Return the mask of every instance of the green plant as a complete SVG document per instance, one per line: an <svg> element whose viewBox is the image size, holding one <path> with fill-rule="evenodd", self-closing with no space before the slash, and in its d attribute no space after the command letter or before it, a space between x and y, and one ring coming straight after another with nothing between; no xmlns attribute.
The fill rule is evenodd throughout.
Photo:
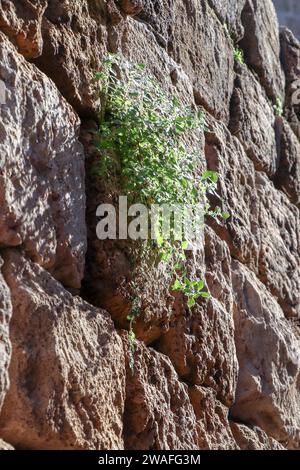
<svg viewBox="0 0 300 470"><path fill-rule="evenodd" d="M236 47L235 46L233 56L234 54L234 60L243 65L244 64L245 64L244 54L243 50L238 47Z"/></svg>
<svg viewBox="0 0 300 470"><path fill-rule="evenodd" d="M164 91L160 88L155 79L146 75L142 64L134 66L114 55L105 60L103 71L97 74L96 78L101 81L101 94L102 109L100 120L98 148L101 152L102 157L99 163L98 174L105 177L109 175L119 181L121 190L133 201L138 201L147 204L154 203L158 204L175 202L180 203L194 203L196 195L190 173L194 170L195 154L187 154L184 145L180 143L179 136L189 129L202 125L203 116L201 112L194 114L191 109L187 108L183 111L175 97L167 99ZM118 79L114 65L118 65L126 77L122 80Z"/></svg>
<svg viewBox="0 0 300 470"><path fill-rule="evenodd" d="M274 106L273 104L274 111L276 116L280 117L283 116L284 109L283 108L283 104L280 98L278 97L277 96Z"/></svg>
<svg viewBox="0 0 300 470"><path fill-rule="evenodd" d="M148 75L143 64L131 64L120 56L110 55L104 60L102 70L96 74L95 78L99 83L101 110L99 114L99 128L96 134L95 144L99 150L101 157L94 172L102 179L102 184L109 180L119 193L126 194L130 203L140 202L148 206L152 204L181 204L183 207L201 205L204 215L226 219L230 216L227 212L222 212L221 208L211 209L208 194L216 194L218 175L213 171L208 170L201 174L198 169L199 157L195 151L188 151L183 139L189 133L203 127L204 119L202 111L195 111L188 107L182 107L176 97L171 97L159 85L154 77ZM192 307L199 297L208 298L210 294L204 290L204 280L189 279L185 266L188 240L178 241L174 233L175 228L171 227L171 239L165 240L160 233L163 220L159 219L156 229L156 240L147 243L147 247L142 250L145 256L151 252L151 259L155 258L157 263L164 263L173 291L180 291L186 296L188 307ZM135 340L133 325L142 308L139 287L135 281L132 281L132 309L128 316L130 327L129 337L131 354L135 351L133 345Z"/></svg>

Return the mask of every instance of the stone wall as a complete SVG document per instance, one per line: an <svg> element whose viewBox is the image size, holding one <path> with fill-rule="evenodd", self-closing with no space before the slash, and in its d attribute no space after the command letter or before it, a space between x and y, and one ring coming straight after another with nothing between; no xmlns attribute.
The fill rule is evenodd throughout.
<svg viewBox="0 0 300 470"><path fill-rule="evenodd" d="M0 1L0 82L4 83L5 95L0 107L0 448L26 449L300 449L300 274L299 255L300 157L299 42L285 29L280 34L272 0L97 0L44 0L37 3L26 0ZM93 77L107 52L122 54L134 63L144 63L162 87L182 102L204 112L206 125L187 143L199 152L198 167L217 171L220 177L218 192L232 212L229 220L221 226L208 218L204 232L205 245L189 263L189 270L204 278L211 297L200 300L189 310L183 296L174 297L157 273L150 270L144 289L148 299L135 326L137 339L134 356L134 375L129 367L128 312L130 304L124 295L132 266L127 244L97 241L95 209L102 201L103 189L91 170L100 157L93 143L100 97ZM244 64L234 60L235 49L243 50Z"/></svg>
<svg viewBox="0 0 300 470"><path fill-rule="evenodd" d="M283 26L287 26L295 35L300 40L300 2L297 0L273 0L275 6L277 11L279 20L279 24Z"/></svg>

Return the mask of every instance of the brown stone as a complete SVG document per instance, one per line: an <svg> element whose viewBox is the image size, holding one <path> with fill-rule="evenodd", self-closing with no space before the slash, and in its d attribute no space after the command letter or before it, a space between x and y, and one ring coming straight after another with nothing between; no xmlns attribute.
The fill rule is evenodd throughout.
<svg viewBox="0 0 300 470"><path fill-rule="evenodd" d="M148 15L143 17L153 30L160 45L167 50L170 57L184 69L193 86L196 103L203 106L210 112L224 121L228 121L228 108L233 86L234 75L233 70L233 45L223 26L218 20L214 10L210 8L208 4L191 0L174 2L169 0L165 2L156 2L157 8L155 13L154 5L148 8ZM222 52L221 52L218 44L222 44ZM146 10L144 8L143 16Z"/></svg>
<svg viewBox="0 0 300 470"><path fill-rule="evenodd" d="M274 182L275 186L283 191L295 205L300 206L300 143L288 122L284 119L278 119L277 128L278 154L279 158L277 171L275 175Z"/></svg>
<svg viewBox="0 0 300 470"><path fill-rule="evenodd" d="M258 217L258 201L255 186L255 171L253 163L247 156L243 147L236 137L229 132L224 125L210 117L207 117L205 154L208 168L218 172L220 180L219 185L219 193L221 198L214 201L219 206L221 202L224 209L227 209L231 216L224 224L219 224L210 219L209 222L214 228L218 235L228 243L231 254L242 262L247 264L255 271L257 270L259 253L260 235L257 217Z"/></svg>
<svg viewBox="0 0 300 470"><path fill-rule="evenodd" d="M227 407L217 400L215 391L210 388L197 386L189 387L189 396L195 412L197 420L197 429L199 441L199 448L206 450L238 450L238 446L233 436L228 418L229 411Z"/></svg>
<svg viewBox="0 0 300 470"><path fill-rule="evenodd" d="M198 449L198 437L196 429L196 417L188 396L188 386L179 380L170 360L166 356L146 347L138 341L134 355L134 373L127 365L127 381L125 415L124 414L125 428L124 440L126 449L137 450L167 450L171 449L182 450ZM129 347L124 336L125 350Z"/></svg>
<svg viewBox="0 0 300 470"><path fill-rule="evenodd" d="M234 405L231 409L231 417L236 421L257 426L283 445L292 448L299 448L300 442L300 418L298 413L300 369L300 334L299 327L286 319L280 307L264 287L246 267L235 261L233 265L234 313L236 350L239 363L239 375Z"/></svg>
<svg viewBox="0 0 300 470"><path fill-rule="evenodd" d="M84 0L80 1L60 0L1 0L0 17L0 255L4 260L0 277L0 401L0 449L4 449L165 450L276 450L300 448L299 396L300 392L300 316L299 173L299 43L286 28L280 33L271 0ZM96 236L96 207L102 202L111 202L112 186L107 180L108 192L92 174L93 166L101 158L91 141L100 108L98 85L93 79L108 51L122 54L133 63L143 63L167 92L194 109L205 108L205 128L185 137L184 144L199 155L194 171L215 170L220 176L217 193L210 195L211 204L231 213L227 222L207 217L203 244L187 261L188 276L205 280L210 299L198 299L194 308L187 308L185 296L170 291L170 280L165 271L144 263L128 241L99 241ZM135 276L143 302L134 329L136 337L133 372L126 330L130 325L127 318L134 297L130 280ZM245 65L234 62L234 50L238 47L244 51ZM276 116L274 105L279 98L284 105L284 116ZM84 151L78 141L78 112L80 116ZM68 292L80 293L88 302ZM144 268L136 278L135 267ZM79 292L84 268L84 286Z"/></svg>
<svg viewBox="0 0 300 470"><path fill-rule="evenodd" d="M242 22L245 31L244 36L240 44L244 52L247 65L253 68L260 78L261 83L270 98L275 101L278 97L283 101L284 94L285 78L280 61L280 44L277 15L272 0L266 0L262 1L256 0L247 0L244 8L242 12Z"/></svg>
<svg viewBox="0 0 300 470"><path fill-rule="evenodd" d="M266 172L270 177L276 172L277 159L277 155L275 129L275 117L273 107L264 90L259 83L256 76L248 69L246 65L237 66L238 73L235 81L235 85L231 103L231 113L230 130L242 143L248 156L253 162L256 170Z"/></svg>
<svg viewBox="0 0 300 470"><path fill-rule="evenodd" d="M286 315L297 317L299 313L299 269L299 211L288 199L282 191L278 191L264 173L255 171L252 163L234 137L227 131L223 125L210 118L207 122L206 143L206 152L207 164L209 168L218 172L220 176L220 196L224 199L223 203L231 215L226 224L218 224L212 220L210 223L221 238L228 243L232 255L250 268L277 298Z"/></svg>
<svg viewBox="0 0 300 470"><path fill-rule="evenodd" d="M208 0L208 2L215 12L222 23L227 29L230 36L237 42L244 36L244 26L247 28L247 24L246 23L243 27L241 15L246 3L246 0L232 0L229 2L226 0Z"/></svg>
<svg viewBox="0 0 300 470"><path fill-rule="evenodd" d="M71 107L62 97L52 82L34 66L25 61L6 37L0 32L0 75L3 79L6 92L6 103L0 106L0 146L1 158L0 189L0 245L5 246L16 246L23 245L28 256L50 271L59 280L69 287L79 288L83 274L86 245L84 161L83 149L77 137L79 122Z"/></svg>
<svg viewBox="0 0 300 470"><path fill-rule="evenodd" d="M112 321L107 313L88 304L78 297L73 297L49 274L36 264L28 261L15 250L7 250L4 254L3 273L12 295L13 313L10 329L10 336L12 344L12 358L9 371L10 387L6 397L0 418L0 436L19 449L57 449L62 450L83 449L106 450L123 448L123 428L122 419L124 407L125 368L122 343L114 328Z"/></svg>
<svg viewBox="0 0 300 470"><path fill-rule="evenodd" d="M200 300L192 310L182 308L181 314L175 317L171 322L168 331L161 337L157 347L170 358L181 378L189 383L209 387L215 391L217 399L229 407L232 403L235 390L237 374L237 363L233 338L232 296L231 291L231 260L228 248L225 243L220 240L212 230L207 230L206 235L205 259L206 265L206 280L212 298L208 300Z"/></svg>
<svg viewBox="0 0 300 470"><path fill-rule="evenodd" d="M300 64L300 42L294 37L293 33L286 28L281 28L280 35L281 53L280 57L286 78L285 114L296 136L300 139Z"/></svg>
<svg viewBox="0 0 300 470"><path fill-rule="evenodd" d="M118 3L120 3L121 10L126 14L132 16L134 16L141 12L146 4L148 3L147 0L122 0Z"/></svg>
<svg viewBox="0 0 300 470"><path fill-rule="evenodd" d="M108 29L107 5L103 2L90 2L86 0L71 3L67 0L49 0L47 10L43 19L42 28L44 43L43 53L35 62L38 67L52 79L62 94L81 115L96 115L99 105L97 86L93 79L95 72L100 69L101 60L107 51L107 39Z"/></svg>
<svg viewBox="0 0 300 470"><path fill-rule="evenodd" d="M47 0L40 0L36 2L29 0L1 0L0 11L0 29L4 32L17 48L19 52L29 59L36 58L42 53L43 41L41 31L41 26L43 14L47 6Z"/></svg>
<svg viewBox="0 0 300 470"><path fill-rule="evenodd" d="M233 422L230 422L231 429L235 439L241 450L285 450L285 448L278 442L274 439L269 437L266 433L256 426L252 427L252 428L242 424L238 424Z"/></svg>
<svg viewBox="0 0 300 470"><path fill-rule="evenodd" d="M284 311L286 316L296 318L300 317L300 267L299 258L300 248L299 225L299 211L288 199L281 191L276 190L272 183L261 173L256 173L256 189L259 202L258 222L260 229L261 239L258 276L261 281L267 286L269 290L275 297Z"/></svg>

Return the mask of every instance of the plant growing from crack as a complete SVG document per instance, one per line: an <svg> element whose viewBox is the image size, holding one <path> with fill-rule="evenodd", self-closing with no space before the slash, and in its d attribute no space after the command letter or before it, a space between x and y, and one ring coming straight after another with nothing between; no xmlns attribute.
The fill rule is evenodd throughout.
<svg viewBox="0 0 300 470"><path fill-rule="evenodd" d="M188 151L183 138L190 132L203 127L203 113L181 105L175 96L171 96L162 89L155 78L147 73L143 64L131 64L122 57L109 54L103 62L102 70L96 74L95 78L99 83L101 110L99 114L99 127L96 133L95 143L101 155L95 172L102 180L102 184L109 180L119 192L128 196L129 202L134 203L138 202L149 206L153 204L173 204L191 207L201 203L203 208L203 215L209 215L215 218L227 219L230 215L219 208L213 209L209 202L208 193L216 194L218 175L213 171L208 170L201 174L198 169L199 157L195 151ZM200 279L190 279L185 267L188 240L178 241L175 235L175 227L171 226L171 238L167 240L160 234L163 221L160 217L156 227L156 238L140 246L139 255L151 260L158 265L163 264L170 282L170 288L185 295L189 309L194 306L199 297L207 298L211 295L205 289L205 282ZM140 287L134 279L131 284L132 290L132 307L128 317L129 322L130 366L133 367L133 357L135 345L134 323L142 308Z"/></svg>
<svg viewBox="0 0 300 470"><path fill-rule="evenodd" d="M238 47L235 47L233 52L234 58L235 61L242 65L246 63L245 62L244 54L243 50Z"/></svg>
<svg viewBox="0 0 300 470"><path fill-rule="evenodd" d="M276 116L278 117L282 117L284 112L282 100L278 97L277 97L274 105L273 106L274 111Z"/></svg>

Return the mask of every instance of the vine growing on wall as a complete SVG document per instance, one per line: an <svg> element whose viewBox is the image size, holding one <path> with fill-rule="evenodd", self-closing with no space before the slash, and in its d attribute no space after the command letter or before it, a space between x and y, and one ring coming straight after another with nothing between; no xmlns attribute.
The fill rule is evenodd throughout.
<svg viewBox="0 0 300 470"><path fill-rule="evenodd" d="M189 107L183 107L175 96L171 96L162 89L155 78L148 74L144 64L132 64L119 55L109 55L104 59L102 69L95 77L99 84L101 108L95 142L101 154L95 172L102 180L104 186L108 180L119 193L127 196L131 204L140 203L150 206L154 204L161 205L166 204L193 207L201 205L204 215L226 219L230 214L219 207L212 209L207 195L217 192L218 174L209 170L199 174L198 166L199 156L196 151L189 151L184 141L188 133L203 127L204 118L202 111L197 111ZM188 308L192 308L199 297L208 298L209 294L205 289L205 282L201 279L189 279L185 266L188 240L178 240L175 235L175 227L171 226L171 237L165 240L160 230L164 221L160 218L155 229L157 238L146 242L140 252L141 256L155 258L157 263L163 263L170 280L170 289L181 292L186 296ZM133 329L135 320L141 310L141 303L138 284L133 280L132 309L128 316L130 323L129 337L133 356L135 336Z"/></svg>

